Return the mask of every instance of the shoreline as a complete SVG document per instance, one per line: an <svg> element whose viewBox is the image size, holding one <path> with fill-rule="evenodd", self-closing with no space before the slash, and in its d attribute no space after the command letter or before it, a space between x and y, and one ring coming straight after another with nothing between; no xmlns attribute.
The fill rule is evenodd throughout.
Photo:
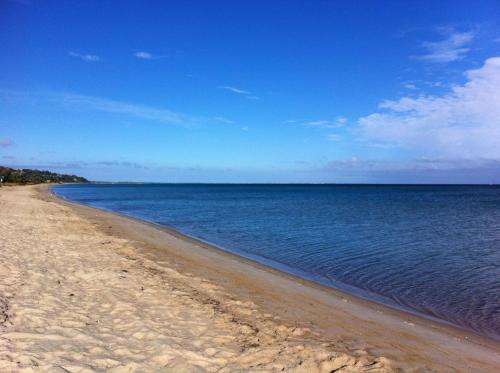
<svg viewBox="0 0 500 373"><path fill-rule="evenodd" d="M500 343L462 330L425 319L308 281L221 250L157 225L67 201L52 194L47 185L0 188L0 304L0 372L36 371L59 372L138 372L163 370L177 372L293 372L298 373L363 372L493 372L500 364Z"/></svg>
<svg viewBox="0 0 500 373"><path fill-rule="evenodd" d="M58 202L70 206L85 217L99 221L101 230L148 244L144 253L155 260L160 260L165 256L175 256L189 272L223 285L232 293L242 294L256 303L266 312L273 312L279 315L280 319L290 324L306 322L311 329L327 339L341 339L348 338L361 339L371 353L382 355L400 362L403 369L425 362L438 362L447 366L445 356L454 355L468 361L474 360L482 365L484 359L494 365L500 363L500 343L494 339L441 320L436 320L369 300L347 292L308 280L238 255L183 234L171 228L112 212L69 201L44 188L46 196ZM182 253L171 248L168 243L173 239L179 241L183 249ZM465 365L453 361L448 367L459 370ZM204 263L209 268L201 268L195 264ZM277 289L265 288L271 282ZM304 297L300 302L289 300ZM418 350L423 354L414 354Z"/></svg>
<svg viewBox="0 0 500 373"><path fill-rule="evenodd" d="M305 286L310 287L317 288L325 292L331 292L336 296L344 298L352 298L353 301L364 302L368 306L378 310L376 306L383 307L401 313L402 317L410 315L419 319L423 319L444 327L449 327L458 332L462 331L467 339L474 336L480 339L490 340L500 343L500 338L496 338L479 332L474 330L431 315L426 314L398 304L389 298L352 286L338 282L338 286L326 284L307 277L306 273L302 276L298 272L294 274L293 269L283 264L270 260L262 259L257 257L253 258L251 254L241 253L235 252L199 238L184 233L172 227L134 217L114 211L91 206L83 203L72 201L52 191L52 187L49 187L45 190L56 199L73 206L78 207L84 207L103 212L121 218L128 219L135 223L148 225L182 240L189 242L208 250L214 251L220 254L228 255L233 259L266 271L272 272L279 276L284 276L292 281L304 283ZM352 291L348 290L352 287Z"/></svg>

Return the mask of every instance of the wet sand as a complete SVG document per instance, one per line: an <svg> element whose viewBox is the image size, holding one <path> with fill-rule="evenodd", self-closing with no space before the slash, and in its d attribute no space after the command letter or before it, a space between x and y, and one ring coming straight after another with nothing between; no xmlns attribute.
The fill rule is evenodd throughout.
<svg viewBox="0 0 500 373"><path fill-rule="evenodd" d="M473 333L386 307L276 271L185 237L174 231L114 214L62 201L49 193L46 186L0 187L0 344L0 372L30 371L71 372L103 371L228 372L248 371L333 372L437 371L492 372L500 365L500 343Z"/></svg>

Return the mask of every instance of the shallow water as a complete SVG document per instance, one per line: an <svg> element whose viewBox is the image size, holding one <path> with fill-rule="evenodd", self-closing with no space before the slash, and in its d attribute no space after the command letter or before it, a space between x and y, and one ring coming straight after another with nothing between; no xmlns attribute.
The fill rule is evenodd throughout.
<svg viewBox="0 0 500 373"><path fill-rule="evenodd" d="M67 199L175 228L183 233L206 241L228 250L321 283L351 291L359 295L447 321L500 340L500 186L385 186L363 185L266 185L166 184L84 184L56 186L52 190Z"/></svg>

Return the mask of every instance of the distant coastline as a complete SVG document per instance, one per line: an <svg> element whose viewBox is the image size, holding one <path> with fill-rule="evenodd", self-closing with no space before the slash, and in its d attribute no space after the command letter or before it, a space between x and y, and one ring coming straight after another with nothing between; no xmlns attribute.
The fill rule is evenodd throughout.
<svg viewBox="0 0 500 373"><path fill-rule="evenodd" d="M28 168L18 169L0 166L0 185L5 184L19 185L47 183L88 183L89 181L83 177L75 175L61 174L45 170L29 169Z"/></svg>

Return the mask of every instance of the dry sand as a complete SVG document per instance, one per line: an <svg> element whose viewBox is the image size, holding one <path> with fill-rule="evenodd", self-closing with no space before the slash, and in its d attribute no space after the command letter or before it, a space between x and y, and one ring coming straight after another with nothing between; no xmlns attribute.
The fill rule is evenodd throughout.
<svg viewBox="0 0 500 373"><path fill-rule="evenodd" d="M444 371L493 372L500 364L499 343L456 328L443 325L369 302L292 277L206 246L150 224L58 200L41 187L0 187L0 372L34 371L67 372L109 371L114 372L231 372L248 371L327 372Z"/></svg>

